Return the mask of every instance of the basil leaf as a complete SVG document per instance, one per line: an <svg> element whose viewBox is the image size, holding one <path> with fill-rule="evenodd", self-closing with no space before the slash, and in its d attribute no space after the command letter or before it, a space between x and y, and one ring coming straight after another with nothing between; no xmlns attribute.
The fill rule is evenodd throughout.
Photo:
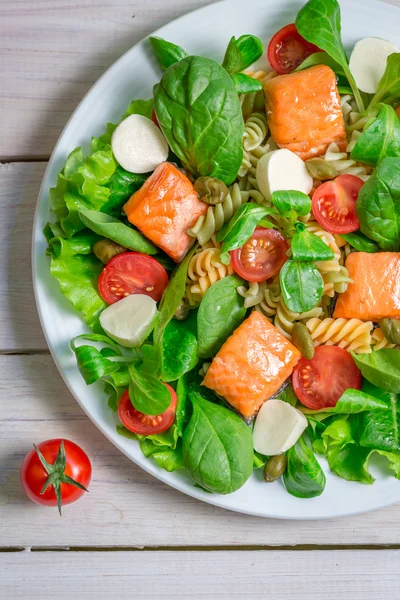
<svg viewBox="0 0 400 600"><path fill-rule="evenodd" d="M295 225L296 232L292 239L291 244L292 258L297 261L305 262L310 261L322 261L334 259L334 254L330 247L320 238L314 234L308 232L304 224L302 222Z"/></svg>
<svg viewBox="0 0 400 600"><path fill-rule="evenodd" d="M166 327L164 334L162 343L163 353L163 380L168 382L177 380L196 365L197 361L197 340L195 332L195 325L192 327L191 321L197 317L193 311L185 321L172 320Z"/></svg>
<svg viewBox="0 0 400 600"><path fill-rule="evenodd" d="M311 210L311 200L309 196L299 191L288 191L275 191L272 195L272 202L281 215L290 217L299 216L305 216L309 214Z"/></svg>
<svg viewBox="0 0 400 600"><path fill-rule="evenodd" d="M393 393L400 393L400 352L394 348L392 349L383 349L367 354L359 354L351 353L354 360L357 366L360 370L364 378L374 385L386 391Z"/></svg>
<svg viewBox="0 0 400 600"><path fill-rule="evenodd" d="M196 56L190 56L171 66L164 74L155 91L154 103L158 121L171 149L182 162L183 166L196 177L203 176L214 176L228 185L235 180L243 158L242 140L244 125L240 102L233 82L226 71L213 60Z"/></svg>
<svg viewBox="0 0 400 600"><path fill-rule="evenodd" d="M312 263L300 262L288 260L283 266L280 272L280 282L283 300L289 310L300 313L309 311L317 305L322 295L324 285L321 275L317 269Z"/></svg>
<svg viewBox="0 0 400 600"><path fill-rule="evenodd" d="M218 281L209 288L203 298L199 308L197 317L198 327L198 355L203 358L207 358L216 354L226 340L233 332L245 317L246 311L244 304L244 299L237 293L237 287L243 283L242 279L235 275L230 275Z"/></svg>
<svg viewBox="0 0 400 600"><path fill-rule="evenodd" d="M374 253L378 251L379 247L377 243L371 240L364 235L360 231L356 231L351 233L341 235L346 241L351 246L357 250L363 252Z"/></svg>
<svg viewBox="0 0 400 600"><path fill-rule="evenodd" d="M242 487L249 478L253 470L253 446L251 430L240 417L225 407L216 405L203 399L199 394L191 393L190 398L193 405L193 411L190 421L183 434L183 458L185 466L195 482L207 490L222 494L232 493Z"/></svg>
<svg viewBox="0 0 400 600"><path fill-rule="evenodd" d="M159 314L153 332L154 346L161 346L163 336L166 327L173 317L185 293L187 273L189 263L198 246L195 244L175 271L171 277L168 285L162 297L159 307Z"/></svg>
<svg viewBox="0 0 400 600"><path fill-rule="evenodd" d="M393 53L388 57L384 73L379 83L378 88L369 106L369 109L382 102L389 104L391 104L400 98L400 53Z"/></svg>
<svg viewBox="0 0 400 600"><path fill-rule="evenodd" d="M318 410L314 410L300 407L301 411L308 416L310 414L314 415L322 413L331 414L356 414L367 411L377 411L388 410L389 406L387 400L377 397L373 394L350 388L346 390L338 401L335 407L328 407Z"/></svg>
<svg viewBox="0 0 400 600"><path fill-rule="evenodd" d="M237 39L233 36L229 43L221 66L230 74L234 74L244 70L258 60L263 54L264 50L262 42L256 37L252 35L243 35Z"/></svg>
<svg viewBox="0 0 400 600"><path fill-rule="evenodd" d="M153 244L138 231L126 225L119 220L107 214L98 211L81 209L79 215L82 221L88 228L96 233L121 245L131 250L147 254L153 255L158 252L158 248Z"/></svg>
<svg viewBox="0 0 400 600"><path fill-rule="evenodd" d="M341 76L345 76L344 71L342 66L328 54L325 52L315 52L306 58L294 71L300 71L316 65L326 65L330 67L336 74ZM348 88L347 87L348 91L343 93L348 93L353 94L352 88Z"/></svg>
<svg viewBox="0 0 400 600"><path fill-rule="evenodd" d="M129 372L131 379L129 387L129 395L132 403L135 409L144 414L151 415L159 415L166 411L171 403L171 395L167 387L163 384L155 377L140 371L133 365L130 365Z"/></svg>
<svg viewBox="0 0 400 600"><path fill-rule="evenodd" d="M326 52L335 62L341 66L346 77L352 89L360 113L364 111L364 105L359 91L348 65L348 61L341 38L341 16L339 3L335 0L310 0L299 12L296 19L296 26L301 36L318 47Z"/></svg>
<svg viewBox="0 0 400 600"><path fill-rule="evenodd" d="M393 107L383 104L377 117L364 131L358 139L351 153L351 159L361 162L374 167L385 157L400 157L400 121Z"/></svg>
<svg viewBox="0 0 400 600"><path fill-rule="evenodd" d="M218 233L216 238L218 242L222 241L220 252L220 261L225 264L229 264L230 260L229 251L242 247L249 239L252 235L257 225L261 219L272 212L271 209L251 202L248 202L241 205L230 220Z"/></svg>
<svg viewBox="0 0 400 600"><path fill-rule="evenodd" d="M400 237L400 158L384 158L378 165L373 174L361 188L358 198L356 208L361 230L364 234L378 243L381 248L392 251L398 251L400 247L399 243Z"/></svg>
<svg viewBox="0 0 400 600"><path fill-rule="evenodd" d="M257 92L262 91L263 88L261 82L243 73L232 74L232 79L235 85L236 90L238 94L254 93Z"/></svg>
<svg viewBox="0 0 400 600"><path fill-rule="evenodd" d="M188 54L184 49L177 45L167 41L159 37L151 36L149 39L156 58L159 64L163 70L167 69L172 65L179 61L188 56Z"/></svg>
<svg viewBox="0 0 400 600"><path fill-rule="evenodd" d="M312 498L321 495L325 488L326 480L325 475L311 448L306 443L302 435L294 446L287 451L287 468L283 476L283 480L287 491L292 495L299 498Z"/></svg>
<svg viewBox="0 0 400 600"><path fill-rule="evenodd" d="M110 194L107 201L101 206L101 211L117 218L121 213L122 207L137 190L140 189L148 177L148 174L139 174L131 173L118 166L115 171L110 180Z"/></svg>

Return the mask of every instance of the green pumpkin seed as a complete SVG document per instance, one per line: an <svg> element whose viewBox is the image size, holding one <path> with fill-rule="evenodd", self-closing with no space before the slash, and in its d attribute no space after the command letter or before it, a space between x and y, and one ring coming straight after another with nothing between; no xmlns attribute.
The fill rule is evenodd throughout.
<svg viewBox="0 0 400 600"><path fill-rule="evenodd" d="M384 318L380 320L379 325L385 336L387 340L391 343L396 345L400 344L400 319L392 318Z"/></svg>
<svg viewBox="0 0 400 600"><path fill-rule="evenodd" d="M295 323L292 334L292 341L293 345L297 348L306 359L312 359L314 355L314 345L310 334L307 328L304 324L300 323Z"/></svg>
<svg viewBox="0 0 400 600"><path fill-rule="evenodd" d="M269 459L266 464L263 471L263 475L265 482L272 482L278 479L286 471L287 463L287 458L285 454L274 456Z"/></svg>
<svg viewBox="0 0 400 600"><path fill-rule="evenodd" d="M321 158L312 158L304 162L305 163L309 173L314 179L318 179L323 181L328 180L335 178L339 174L333 164Z"/></svg>
<svg viewBox="0 0 400 600"><path fill-rule="evenodd" d="M93 251L96 256L103 264L107 264L111 259L120 254L125 252L126 248L108 239L101 239L95 243L93 247Z"/></svg>

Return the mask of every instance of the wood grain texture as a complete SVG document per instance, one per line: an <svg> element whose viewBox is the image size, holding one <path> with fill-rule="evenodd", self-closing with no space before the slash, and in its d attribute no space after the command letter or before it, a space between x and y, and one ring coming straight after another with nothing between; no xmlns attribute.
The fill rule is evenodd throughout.
<svg viewBox="0 0 400 600"><path fill-rule="evenodd" d="M329 521L304 522L282 521L257 518L226 511L200 502L175 491L147 474L121 454L95 427L84 414L68 391L50 356L1 356L0 361L0 506L0 546L45 546L49 547L72 546L235 546L294 545L399 544L400 536L399 506L360 516ZM25 497L19 482L19 469L24 456L33 443L51 437L64 437L73 440L84 448L90 456L93 467L93 478L89 492L75 505L65 506L61 520L56 510L40 507L32 503Z"/></svg>
<svg viewBox="0 0 400 600"><path fill-rule="evenodd" d="M296 552L290 551L228 552L159 552L66 552L57 553L31 552L0 554L0 568L3 574L0 583L0 597L16 600L42 600L99 599L137 600L144 599L204 599L301 600L383 600L400 597L399 553L391 551Z"/></svg>

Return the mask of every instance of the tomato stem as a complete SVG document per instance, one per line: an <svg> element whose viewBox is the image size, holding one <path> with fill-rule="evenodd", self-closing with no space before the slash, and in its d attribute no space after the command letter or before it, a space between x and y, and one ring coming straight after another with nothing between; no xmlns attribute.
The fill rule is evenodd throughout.
<svg viewBox="0 0 400 600"><path fill-rule="evenodd" d="M48 487L52 484L56 496L59 513L61 515L62 502L61 483L69 484L88 492L87 488L67 475L65 474L66 462L66 456L64 444L64 441L61 441L56 459L53 465L48 463L41 452L34 443L34 447L40 461L48 476L41 490L40 495L44 494Z"/></svg>

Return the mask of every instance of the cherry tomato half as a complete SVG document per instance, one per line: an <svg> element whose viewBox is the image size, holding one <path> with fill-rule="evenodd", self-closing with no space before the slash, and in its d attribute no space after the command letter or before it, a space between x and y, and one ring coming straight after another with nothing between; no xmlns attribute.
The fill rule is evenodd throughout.
<svg viewBox="0 0 400 600"><path fill-rule="evenodd" d="M132 404L130 399L128 390L125 391L120 400L118 406L118 416L123 425L130 431L142 435L148 435L160 433L166 431L173 424L175 417L175 413L177 402L177 397L175 392L172 387L165 383L162 383L169 389L171 396L171 404L165 412L159 415L146 415L136 410Z"/></svg>
<svg viewBox="0 0 400 600"><path fill-rule="evenodd" d="M314 357L310 360L302 358L296 366L293 373L292 382L295 394L303 405L311 409L317 410L334 406L347 388L361 389L362 378L361 373L347 350L336 346L318 346L315 350Z"/></svg>
<svg viewBox="0 0 400 600"><path fill-rule="evenodd" d="M243 247L230 252L232 264L232 266L236 273L244 279L251 282L259 282L264 281L278 274L283 265L288 258L286 253L289 248L288 244L284 237L276 230L261 227L257 227L252 235Z"/></svg>
<svg viewBox="0 0 400 600"><path fill-rule="evenodd" d="M343 234L352 232L356 230L360 227L356 211L356 204L359 192L364 183L359 177L352 175L341 175L334 180L325 182L316 189L312 198L312 210L315 217L319 224L327 231L336 234Z"/></svg>
<svg viewBox="0 0 400 600"><path fill-rule="evenodd" d="M168 284L168 276L166 271L162 265L156 260L148 255L136 252L126 252L116 256L107 263L99 277L98 284L99 292L106 303L112 304L131 294L143 294L148 295L158 302L162 296L164 291Z"/></svg>
<svg viewBox="0 0 400 600"><path fill-rule="evenodd" d="M60 494L60 502L59 506L75 502L84 494L85 490L71 483L63 483L63 476L70 478L87 489L91 479L91 463L86 453L76 444L68 440L56 439L51 439L38 444L37 448L47 462L57 472L56 485L49 484L45 491L41 493L50 473L48 473L40 460L37 450L33 448L26 456L21 467L20 476L22 485L29 498L36 503L48 506L58 506L57 487ZM65 468L57 469L58 465L62 468L62 456L60 464L56 461L60 456L60 448L63 441L65 456Z"/></svg>
<svg viewBox="0 0 400 600"><path fill-rule="evenodd" d="M286 26L279 30L272 38L269 44L267 52L268 61L273 69L279 74L286 74L291 72L297 68L307 57L316 52L322 52L318 47L310 43L301 36L298 31L294 23Z"/></svg>

